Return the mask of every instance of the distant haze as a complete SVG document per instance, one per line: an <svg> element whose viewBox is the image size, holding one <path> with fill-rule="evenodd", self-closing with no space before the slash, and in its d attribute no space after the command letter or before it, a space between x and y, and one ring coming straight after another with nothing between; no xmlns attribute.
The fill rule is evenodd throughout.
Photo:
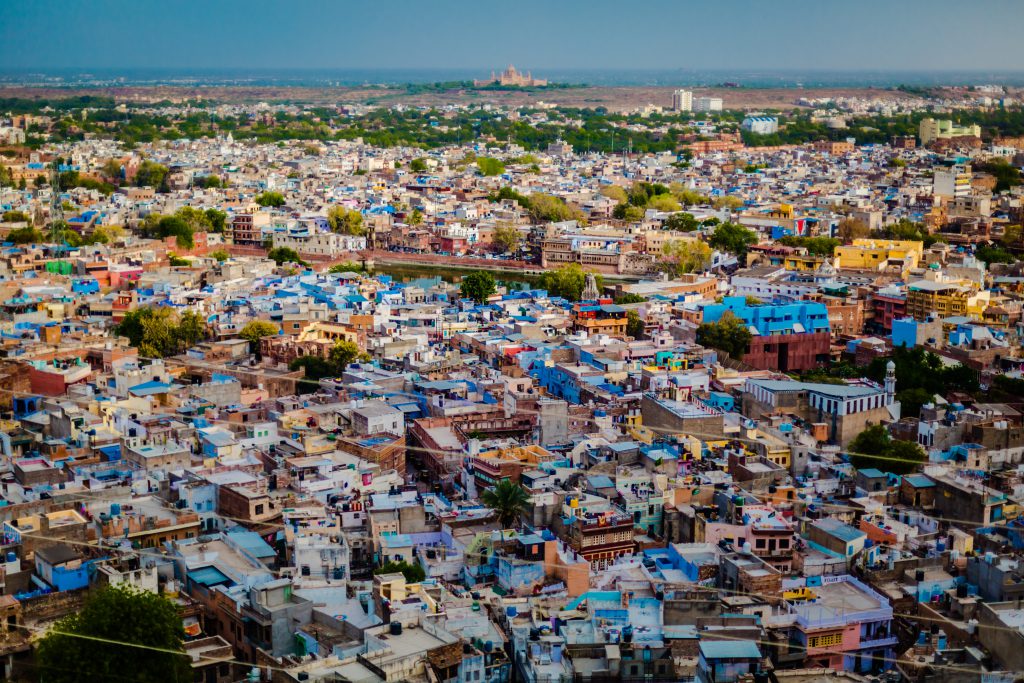
<svg viewBox="0 0 1024 683"><path fill-rule="evenodd" d="M1024 69L1024 1L1012 0L781 0L770 2L747 0L652 0L640 3L600 0L294 0L209 0L203 1L49 0L34 2L0 2L0 71L69 69L106 71L156 69L182 73L200 69L223 73L232 70L430 70L482 75L511 63L546 78L567 72L650 70L654 72L732 70L758 73L808 69L853 72L1018 72Z"/></svg>

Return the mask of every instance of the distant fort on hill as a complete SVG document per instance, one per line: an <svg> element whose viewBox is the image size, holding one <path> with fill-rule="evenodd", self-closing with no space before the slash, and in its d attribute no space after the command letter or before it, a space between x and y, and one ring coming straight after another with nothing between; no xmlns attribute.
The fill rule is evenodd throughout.
<svg viewBox="0 0 1024 683"><path fill-rule="evenodd" d="M549 85L547 79L534 79L529 71L524 74L519 72L513 65L509 65L504 71L497 75L492 70L490 79L480 80L474 80L474 87L502 86L507 87L541 87Z"/></svg>

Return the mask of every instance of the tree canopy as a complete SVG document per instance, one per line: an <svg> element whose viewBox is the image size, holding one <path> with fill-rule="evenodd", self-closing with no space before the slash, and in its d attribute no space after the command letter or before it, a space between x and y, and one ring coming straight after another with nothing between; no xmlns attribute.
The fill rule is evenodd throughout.
<svg viewBox="0 0 1024 683"><path fill-rule="evenodd" d="M301 266L306 266L308 265L295 250L287 247L276 247L269 250L267 254L268 258L272 259L279 265L286 263L294 263Z"/></svg>
<svg viewBox="0 0 1024 683"><path fill-rule="evenodd" d="M262 193L255 198L256 203L264 207L279 207L284 206L286 202L284 197L280 192L267 191Z"/></svg>
<svg viewBox="0 0 1024 683"><path fill-rule="evenodd" d="M708 244L698 239L677 239L664 243L662 257L659 263L660 269L674 277L678 277L685 274L703 270L711 263L712 251Z"/></svg>
<svg viewBox="0 0 1024 683"><path fill-rule="evenodd" d="M488 157L479 157L476 162L481 175L486 176L495 176L503 174L505 171L505 166L499 159Z"/></svg>
<svg viewBox="0 0 1024 683"><path fill-rule="evenodd" d="M734 359L741 360L745 353L752 338L752 334L746 324L730 311L726 311L716 323L702 323L698 329L696 341L703 346L717 349L726 352Z"/></svg>
<svg viewBox="0 0 1024 683"><path fill-rule="evenodd" d="M250 348L254 350L258 349L260 339L264 337L277 335L280 331L276 325L270 322L262 320L251 320L239 331L239 337L250 341Z"/></svg>
<svg viewBox="0 0 1024 683"><path fill-rule="evenodd" d="M139 349L140 355L152 358L160 358L180 353L205 338L207 326L201 315L191 310L185 310L179 314L169 307L144 307L127 313L122 320L114 329L116 334L127 337L132 345Z"/></svg>
<svg viewBox="0 0 1024 683"><path fill-rule="evenodd" d="M513 225L500 225L494 229L493 242L496 248L502 253L514 253L518 248L522 238L518 229Z"/></svg>
<svg viewBox="0 0 1024 683"><path fill-rule="evenodd" d="M124 584L114 584L92 591L81 611L73 612L58 621L38 643L36 657L40 670L40 679L49 683L75 683L85 680L119 680L126 675L141 683L164 683L168 681L190 682L193 676L189 658L183 651L183 625L175 604L159 594L139 590Z"/></svg>
<svg viewBox="0 0 1024 683"><path fill-rule="evenodd" d="M585 286L587 274L579 263L572 263L563 265L551 270L544 272L540 278L538 286L542 289L546 290L551 297L561 297L570 301L580 301ZM599 290L603 289L603 277L598 273L595 277Z"/></svg>
<svg viewBox="0 0 1024 683"><path fill-rule="evenodd" d="M927 456L924 451L916 442L893 440L885 427L881 425L872 425L856 436L849 446L850 460L857 469L875 468L881 471L899 474L914 473Z"/></svg>
<svg viewBox="0 0 1024 683"><path fill-rule="evenodd" d="M495 279L491 273L484 271L476 271L464 277L461 283L461 294L464 298L468 298L473 300L479 304L485 303L491 295L497 291Z"/></svg>
<svg viewBox="0 0 1024 683"><path fill-rule="evenodd" d="M358 236L364 234L363 217L361 213L353 209L349 209L343 206L336 205L329 207L327 215L328 223L332 231L336 233Z"/></svg>
<svg viewBox="0 0 1024 683"><path fill-rule="evenodd" d="M503 530L515 526L527 508L530 496L519 484L508 479L502 479L494 487L484 490L480 497L481 502L494 511Z"/></svg>
<svg viewBox="0 0 1024 683"><path fill-rule="evenodd" d="M727 222L717 225L709 240L710 245L716 249L734 254L742 260L749 246L757 243L758 239L756 233L736 223Z"/></svg>
<svg viewBox="0 0 1024 683"><path fill-rule="evenodd" d="M341 376L350 363L360 360L364 360L369 357L352 341L338 339L325 359L317 356L303 356L292 360L289 364L289 369L294 371L304 369L304 380L308 383L316 383L320 378Z"/></svg>
<svg viewBox="0 0 1024 683"><path fill-rule="evenodd" d="M402 573L408 583L418 583L423 581L426 577L425 571L422 566L416 563L410 564L404 561L389 561L374 570L375 575L398 573Z"/></svg>

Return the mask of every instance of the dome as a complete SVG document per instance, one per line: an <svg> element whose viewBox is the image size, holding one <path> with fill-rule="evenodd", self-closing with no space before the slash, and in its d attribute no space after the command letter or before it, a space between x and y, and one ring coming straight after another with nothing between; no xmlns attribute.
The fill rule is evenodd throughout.
<svg viewBox="0 0 1024 683"><path fill-rule="evenodd" d="M893 360L889 360L886 366L887 370L892 370L893 372L896 368L896 366Z"/></svg>

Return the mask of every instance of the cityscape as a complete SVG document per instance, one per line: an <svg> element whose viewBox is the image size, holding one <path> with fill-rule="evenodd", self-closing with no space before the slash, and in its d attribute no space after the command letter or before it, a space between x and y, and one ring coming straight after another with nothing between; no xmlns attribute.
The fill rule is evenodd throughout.
<svg viewBox="0 0 1024 683"><path fill-rule="evenodd" d="M739 2L716 7L654 2L648 36L623 37L623 8L607 3L402 3L142 3L99 0L87 10L49 1L0 9L0 681L254 683L1018 683L1024 671L1024 52L1018 37L1024 8L995 0L972 7L910 0L883 20L871 9L785 0L765 18ZM686 32L712 24L726 50ZM951 55L948 32L969 40Z"/></svg>

